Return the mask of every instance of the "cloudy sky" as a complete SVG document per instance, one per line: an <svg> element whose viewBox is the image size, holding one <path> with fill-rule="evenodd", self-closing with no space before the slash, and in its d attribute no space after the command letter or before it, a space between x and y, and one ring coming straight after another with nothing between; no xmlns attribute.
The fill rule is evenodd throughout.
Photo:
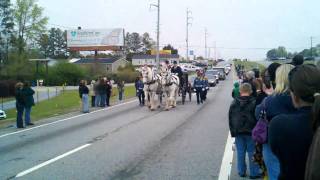
<svg viewBox="0 0 320 180"><path fill-rule="evenodd" d="M197 55L204 55L205 27L208 31L208 47L214 47L215 41L217 45L217 56L223 58L232 58L236 57L254 59L259 60L265 58L266 51L270 48L277 47L281 45L286 47L291 51L299 51L310 46L310 37L314 35L314 44L320 43L320 15L319 10L320 4L320 0L161 0L161 35L160 44L164 45L169 43L180 49L180 55L185 55L186 23L186 9L189 8L192 12L192 25L190 28L190 49L194 50ZM150 8L150 4L156 3L156 0L38 0L39 4L45 8L45 15L49 17L50 27L59 25L70 29L79 26L83 28L124 28L128 32L149 32L155 40L156 34L156 9ZM214 57L214 49L212 48L209 56Z"/></svg>

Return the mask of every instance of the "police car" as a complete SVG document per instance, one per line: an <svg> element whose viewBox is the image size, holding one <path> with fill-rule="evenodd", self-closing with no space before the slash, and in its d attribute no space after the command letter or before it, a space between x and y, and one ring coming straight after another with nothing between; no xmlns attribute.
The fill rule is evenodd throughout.
<svg viewBox="0 0 320 180"><path fill-rule="evenodd" d="M6 113L2 110L0 110L0 119L6 119L7 118Z"/></svg>

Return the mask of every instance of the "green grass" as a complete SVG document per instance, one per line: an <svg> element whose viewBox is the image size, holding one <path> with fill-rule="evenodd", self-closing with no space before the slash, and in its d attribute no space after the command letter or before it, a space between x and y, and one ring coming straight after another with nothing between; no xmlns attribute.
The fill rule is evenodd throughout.
<svg viewBox="0 0 320 180"><path fill-rule="evenodd" d="M240 65L238 64L243 65L244 65L244 67L246 71L251 70L254 68L259 68L260 72L266 68L265 66L259 63L250 61L235 61L234 64L236 65Z"/></svg>
<svg viewBox="0 0 320 180"><path fill-rule="evenodd" d="M42 101L37 104L32 108L31 117L32 121L37 121L43 119L52 117L65 114L76 111L80 110L80 107L81 101L77 90L74 90L70 91L65 91L61 94L49 100ZM0 122L0 126L8 125L10 123L16 119L16 109L11 109L7 111L6 112L7 116L7 120L1 120ZM131 98L136 96L136 91L134 86L128 86L130 87L125 87L125 97L126 99ZM113 92L111 100L111 103L117 101L118 99L118 92L117 88L113 88ZM91 96L90 98L90 103L91 101Z"/></svg>

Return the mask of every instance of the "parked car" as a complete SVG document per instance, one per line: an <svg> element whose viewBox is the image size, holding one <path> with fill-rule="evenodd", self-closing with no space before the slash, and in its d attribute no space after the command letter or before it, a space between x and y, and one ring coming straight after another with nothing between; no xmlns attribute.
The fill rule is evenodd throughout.
<svg viewBox="0 0 320 180"><path fill-rule="evenodd" d="M0 119L6 119L7 117L6 113L4 112L6 111L0 110Z"/></svg>
<svg viewBox="0 0 320 180"><path fill-rule="evenodd" d="M215 70L219 72L220 73L219 78L221 80L225 80L226 79L226 75L225 68L223 67L214 67L210 70Z"/></svg>

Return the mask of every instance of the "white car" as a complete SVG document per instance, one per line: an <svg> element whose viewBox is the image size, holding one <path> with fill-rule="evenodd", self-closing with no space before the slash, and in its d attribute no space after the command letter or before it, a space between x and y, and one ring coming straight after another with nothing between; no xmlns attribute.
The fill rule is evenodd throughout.
<svg viewBox="0 0 320 180"><path fill-rule="evenodd" d="M2 110L0 110L0 119L6 119L7 118L6 113Z"/></svg>
<svg viewBox="0 0 320 180"><path fill-rule="evenodd" d="M183 64L185 65L181 65L182 70L185 72L194 72L201 69L200 67L197 67L193 65L189 64Z"/></svg>

